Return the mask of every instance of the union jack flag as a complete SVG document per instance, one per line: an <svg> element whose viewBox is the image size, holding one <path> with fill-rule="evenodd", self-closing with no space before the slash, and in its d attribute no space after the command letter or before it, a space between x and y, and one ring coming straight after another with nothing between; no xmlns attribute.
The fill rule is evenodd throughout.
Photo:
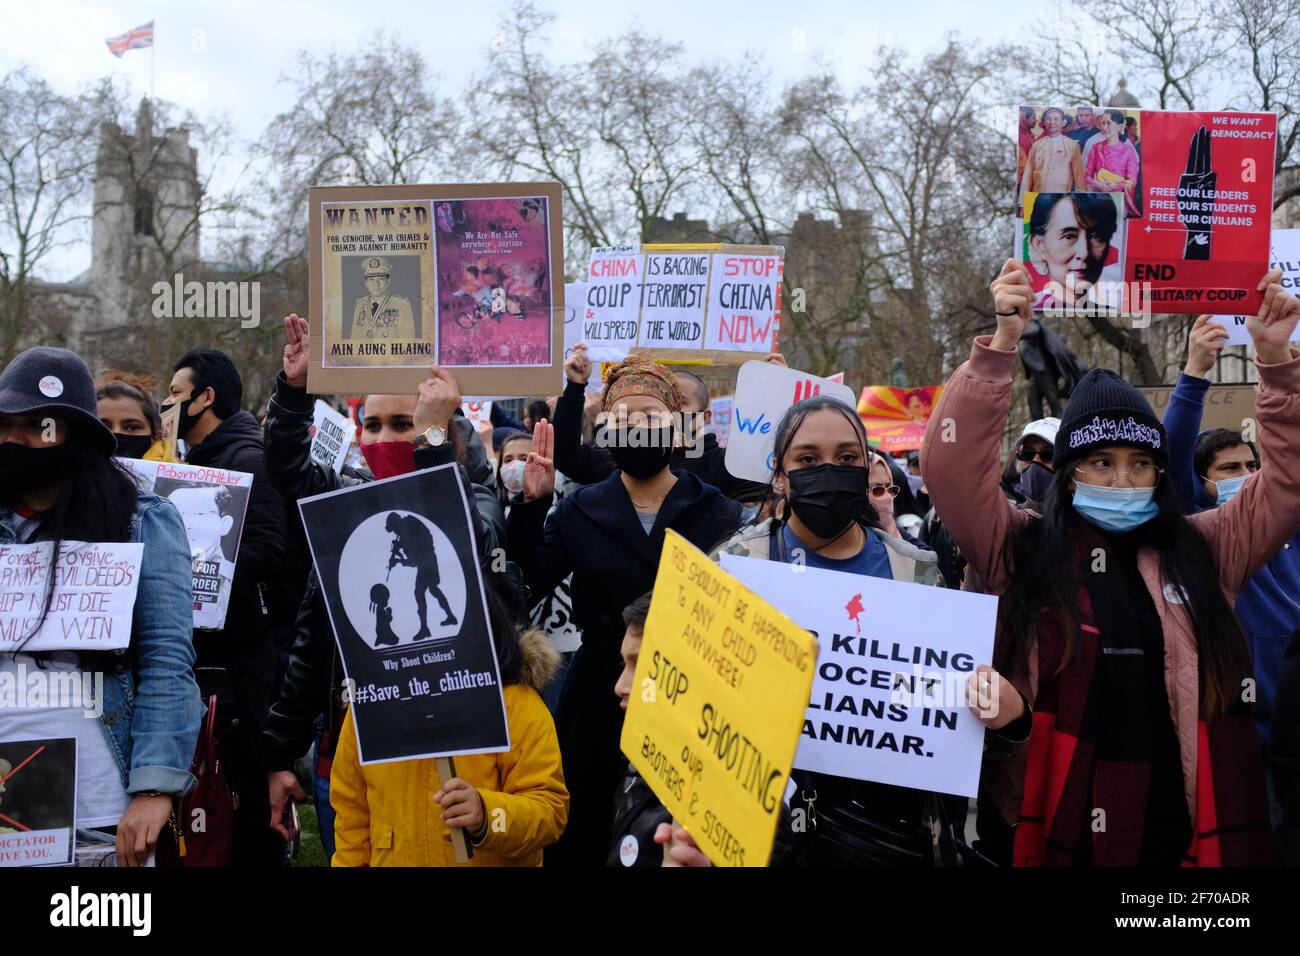
<svg viewBox="0 0 1300 956"><path fill-rule="evenodd" d="M127 50L149 47L153 47L154 21L149 21L148 23L133 29L127 33L117 37L105 40L109 50L114 56L120 58Z"/></svg>

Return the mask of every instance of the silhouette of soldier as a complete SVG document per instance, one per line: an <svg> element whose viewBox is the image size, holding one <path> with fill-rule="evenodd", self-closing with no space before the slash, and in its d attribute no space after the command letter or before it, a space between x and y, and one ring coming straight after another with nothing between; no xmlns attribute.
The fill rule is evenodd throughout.
<svg viewBox="0 0 1300 956"><path fill-rule="evenodd" d="M390 592L384 584L378 582L371 588L370 599L370 609L376 616L376 647L398 645L399 639L391 627L393 612L389 604Z"/></svg>
<svg viewBox="0 0 1300 956"><path fill-rule="evenodd" d="M456 625L457 621L446 598L438 586L440 581L436 552L431 533L418 517L390 513L386 521L385 530L395 535L388 565L389 571L398 564L416 568L415 596L421 626L418 633L412 638L413 642L430 637L431 633L427 624L427 605L425 592L431 593L441 606L447 617L440 626Z"/></svg>

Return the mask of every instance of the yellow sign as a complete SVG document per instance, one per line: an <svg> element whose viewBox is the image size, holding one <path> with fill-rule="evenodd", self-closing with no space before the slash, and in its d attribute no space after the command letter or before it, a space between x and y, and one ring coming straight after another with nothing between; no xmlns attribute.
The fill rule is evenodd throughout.
<svg viewBox="0 0 1300 956"><path fill-rule="evenodd" d="M716 866L765 866L769 860L780 810L810 694L817 655L816 638L727 573L671 529L666 536L621 739L621 749L677 821L681 823Z"/></svg>

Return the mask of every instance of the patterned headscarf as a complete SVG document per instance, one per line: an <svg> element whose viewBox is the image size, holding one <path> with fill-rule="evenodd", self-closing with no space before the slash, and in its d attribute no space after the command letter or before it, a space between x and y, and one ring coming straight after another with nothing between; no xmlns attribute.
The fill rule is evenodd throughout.
<svg viewBox="0 0 1300 956"><path fill-rule="evenodd" d="M627 398L640 395L649 396L663 402L672 413L679 413L682 405L681 393L675 375L663 365L643 358L632 356L613 367L606 377L602 401L602 411L609 411Z"/></svg>

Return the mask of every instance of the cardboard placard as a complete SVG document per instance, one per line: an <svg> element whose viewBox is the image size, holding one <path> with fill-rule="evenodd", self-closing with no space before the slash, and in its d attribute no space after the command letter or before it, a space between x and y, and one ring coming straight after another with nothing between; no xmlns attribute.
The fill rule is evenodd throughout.
<svg viewBox="0 0 1300 956"><path fill-rule="evenodd" d="M721 566L754 591L769 595L775 605L818 636L820 654L794 766L799 769L917 789L973 797L977 794L985 727L966 704L966 684L977 666L991 663L997 608L996 597L823 569L723 554Z"/></svg>
<svg viewBox="0 0 1300 956"><path fill-rule="evenodd" d="M470 504L454 463L299 500L299 507L347 679L361 764L475 753L503 752L510 749L503 693L469 513Z"/></svg>
<svg viewBox="0 0 1300 956"><path fill-rule="evenodd" d="M129 647L144 544L117 542L107 543L64 541L59 544L52 591L49 585L54 542L0 545L0 652L64 650L108 650Z"/></svg>
<svg viewBox="0 0 1300 956"><path fill-rule="evenodd" d="M251 474L193 465L132 459L123 459L133 472L142 491L170 500L180 513L186 528L192 563L194 628L220 630L225 624L238 554L253 478Z"/></svg>
<svg viewBox="0 0 1300 956"><path fill-rule="evenodd" d="M558 182L489 184L314 187L309 191L311 344L307 387L316 394L375 392L412 395L436 362L456 375L464 395L551 394L563 366L563 264L561 192Z"/></svg>
<svg viewBox="0 0 1300 956"><path fill-rule="evenodd" d="M621 749L674 818L681 823L716 866L762 866L768 863L817 653L816 639L739 582L671 529L666 535L621 738Z"/></svg>
<svg viewBox="0 0 1300 956"><path fill-rule="evenodd" d="M735 477L765 483L771 482L774 463L772 459L775 432L780 419L790 407L803 399L823 394L841 401L851 410L854 406L854 393L844 385L797 370L760 361L749 361L742 366L737 377L736 392L732 406L724 460L727 471Z"/></svg>

